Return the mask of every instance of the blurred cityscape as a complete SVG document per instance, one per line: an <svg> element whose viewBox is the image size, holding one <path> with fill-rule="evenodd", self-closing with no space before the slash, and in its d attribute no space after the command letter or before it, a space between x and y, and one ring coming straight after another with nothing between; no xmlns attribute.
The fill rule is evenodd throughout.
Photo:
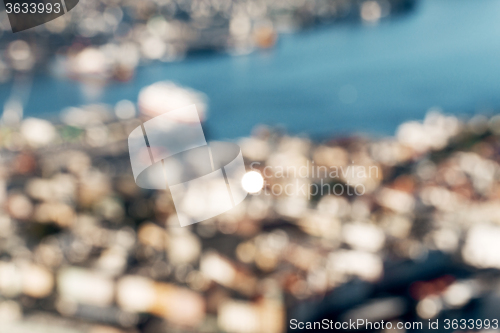
<svg viewBox="0 0 500 333"><path fill-rule="evenodd" d="M114 108L104 105L88 105L65 115L59 124L31 117L1 129L0 236L0 316L2 332L286 332L290 318L306 321L321 319L364 318L374 321L425 321L430 318L495 318L497 311L500 258L498 250L499 226L500 117L477 116L465 122L432 109L423 122L402 123L395 136L371 141L357 136L319 144L264 127L257 128L253 136L239 140L248 169L261 170L268 190L300 181L310 190L312 184L340 184L360 191L313 193L259 192L229 212L190 227L180 228L168 191L141 190L133 180L126 141L128 133L142 122L133 104L122 104ZM350 168L358 168L340 174L314 173L311 168ZM289 171L308 167L310 177L301 177ZM378 172L360 175L358 170L375 166ZM287 171L278 177L265 167Z"/></svg>
<svg viewBox="0 0 500 333"><path fill-rule="evenodd" d="M264 189L249 196L234 209L215 218L181 228L169 190L143 190L135 184L126 140L131 131L153 117L194 103L203 122L210 118L211 96L170 81L157 82L115 103L77 104L63 110L54 110L50 120L22 112L29 93L29 77L43 75L84 82L85 89L101 91L119 81L133 81L137 68L156 62L178 61L196 52L226 52L237 57L259 49L278 48L281 33L341 22L372 25L387 17L412 12L417 1L408 0L167 1L82 1L67 15L16 36L6 31L5 17L0 15L0 81L13 89L4 103L0 124L0 333L50 332L81 333L277 333L302 331L289 327L292 319L302 322L364 320L373 321L423 323L422 329L396 330L411 332L431 331L426 323L439 319L442 332L444 319L482 320L469 331L498 330L492 323L500 314L500 116L493 111L465 117L447 114L439 108L430 108L424 118L401 122L392 136L332 132L326 140L314 140L277 126L256 125L251 135L235 140L242 149L247 171L254 170L264 177ZM338 95L344 106L354 105L359 92L351 85L344 85ZM314 97L319 90L316 86L308 92ZM211 128L203 123L208 139ZM246 117L235 113L225 117Z"/></svg>

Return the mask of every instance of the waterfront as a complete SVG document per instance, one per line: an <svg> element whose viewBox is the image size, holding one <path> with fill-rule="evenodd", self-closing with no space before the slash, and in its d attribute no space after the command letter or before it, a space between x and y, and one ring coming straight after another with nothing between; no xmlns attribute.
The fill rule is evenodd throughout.
<svg viewBox="0 0 500 333"><path fill-rule="evenodd" d="M136 100L140 89L159 80L170 80L205 93L209 101L209 114L206 125L213 139L246 137L257 124L282 125L291 133L304 133L317 138L356 133L372 135L391 135L402 122L414 119L422 119L430 107L438 107L457 115L484 112L500 107L500 96L497 91L500 84L500 21L496 20L500 9L500 1L486 1L477 6L475 2L443 0L439 1L422 1L411 14L380 22L376 27L351 23L320 27L287 35L281 34L276 48L243 56L232 56L224 54L194 55L182 61L170 63L157 63L140 67L134 79L126 83L115 83L103 88L101 96L93 100L85 98L78 82L39 75L34 79L29 99L25 107L25 115L54 118L63 108L93 102L113 104L123 99ZM9 86L4 86L0 91L0 103L4 103L10 93Z"/></svg>

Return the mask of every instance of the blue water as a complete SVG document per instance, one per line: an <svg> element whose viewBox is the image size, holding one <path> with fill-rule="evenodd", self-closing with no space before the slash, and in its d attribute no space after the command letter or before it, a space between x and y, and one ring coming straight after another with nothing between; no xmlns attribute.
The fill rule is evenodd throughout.
<svg viewBox="0 0 500 333"><path fill-rule="evenodd" d="M428 109L435 106L441 107L446 113L470 114L500 107L500 0L422 0L411 14L385 21L375 26L349 23L317 28L289 35L282 35L276 48L270 51L259 51L246 56L236 57L225 55L195 56L180 62L148 65L140 68L134 80L128 83L118 83L108 86L99 101L113 104L122 99L137 100L139 89L160 80L172 80L178 83L204 92L209 98L209 111L207 125L212 139L234 138L248 135L256 124L282 125L291 133L304 133L313 137L325 137L351 133L367 133L371 135L392 135L398 125L407 120L423 118ZM30 98L25 109L25 114L39 117L51 115L66 107L87 103L77 82L38 76L34 81ZM0 102L5 101L10 90L4 85L0 91ZM346 90L349 96L342 97Z"/></svg>

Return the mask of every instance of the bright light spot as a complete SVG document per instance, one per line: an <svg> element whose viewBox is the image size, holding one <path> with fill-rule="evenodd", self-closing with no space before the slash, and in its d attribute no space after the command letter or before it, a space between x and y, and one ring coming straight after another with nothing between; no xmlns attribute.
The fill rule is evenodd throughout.
<svg viewBox="0 0 500 333"><path fill-rule="evenodd" d="M128 119L133 118L136 114L136 110L134 105L131 101L127 100L121 100L116 104L115 108L115 112L116 116L120 119Z"/></svg>
<svg viewBox="0 0 500 333"><path fill-rule="evenodd" d="M417 305L417 313L421 318L425 319L429 319L435 317L441 310L441 305L440 301L436 298L432 297L428 297L420 301Z"/></svg>
<svg viewBox="0 0 500 333"><path fill-rule="evenodd" d="M454 307L461 307L468 303L472 296L472 290L471 286L465 283L460 283L460 282L452 285L448 288L444 294L444 300L450 305Z"/></svg>
<svg viewBox="0 0 500 333"><path fill-rule="evenodd" d="M371 22L376 22L381 18L382 14L382 9L379 3L375 1L367 1L362 4L361 9L361 16L364 21Z"/></svg>
<svg viewBox="0 0 500 333"><path fill-rule="evenodd" d="M250 193L256 193L260 191L263 187L264 185L264 180L261 174L255 171L250 171L243 176L242 181L242 185L245 191L249 192Z"/></svg>

